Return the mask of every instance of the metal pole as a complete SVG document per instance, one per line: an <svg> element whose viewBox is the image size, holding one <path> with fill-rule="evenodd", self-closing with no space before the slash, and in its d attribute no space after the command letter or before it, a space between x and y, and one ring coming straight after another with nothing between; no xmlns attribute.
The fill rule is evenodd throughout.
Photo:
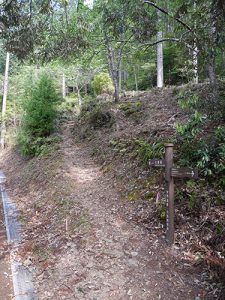
<svg viewBox="0 0 225 300"><path fill-rule="evenodd" d="M171 169L173 166L173 149L174 145L170 143L169 144L165 144L165 176L167 183L168 187L167 196L167 226L166 237L169 243L172 244L174 243L174 180L172 176L171 175Z"/></svg>

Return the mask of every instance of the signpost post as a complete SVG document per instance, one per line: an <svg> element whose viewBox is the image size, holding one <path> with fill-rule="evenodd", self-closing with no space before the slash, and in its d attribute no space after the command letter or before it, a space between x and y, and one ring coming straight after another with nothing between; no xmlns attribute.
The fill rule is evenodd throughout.
<svg viewBox="0 0 225 300"><path fill-rule="evenodd" d="M171 246L174 242L174 214L175 216L174 207L174 178L189 178L196 179L198 178L198 174L197 170L190 168L185 168L175 167L173 163L173 150L174 146L172 143L168 143L166 144L165 145L165 159L162 160L158 159L153 159L149 161L149 165L151 166L160 167L165 167L165 177L167 184L167 192L166 203L167 207L166 228L166 237L168 241Z"/></svg>
<svg viewBox="0 0 225 300"><path fill-rule="evenodd" d="M167 182L167 188L168 186L167 193L167 200L166 198L167 204L166 202L167 208L167 217L166 219L167 227L166 237L170 244L173 244L174 240L174 180L172 176L171 175L171 170L173 166L173 149L174 145L172 144L166 144L165 147L165 178Z"/></svg>

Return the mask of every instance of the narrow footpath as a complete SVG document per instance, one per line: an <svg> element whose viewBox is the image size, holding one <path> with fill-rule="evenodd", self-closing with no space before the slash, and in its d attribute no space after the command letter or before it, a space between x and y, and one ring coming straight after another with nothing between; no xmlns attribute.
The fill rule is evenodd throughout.
<svg viewBox="0 0 225 300"><path fill-rule="evenodd" d="M41 287L42 291L49 291L42 294L41 299L50 299L59 300L63 299L124 300L132 299L136 300L177 299L196 299L200 291L197 284L198 280L194 275L184 273L181 265L176 265L176 250L165 249L166 245L159 241L156 236L150 235L143 229L131 223L127 223L120 214L120 198L111 179L101 171L90 156L88 150L83 146L74 145L69 126L64 127L63 140L63 148L65 160L64 169L64 176L75 184L73 198L81 204L87 213L86 229L80 238L80 243L70 245L68 250L58 261L49 277ZM57 296L54 292L55 287L59 284L64 287L65 295ZM168 251L171 256L168 258Z"/></svg>

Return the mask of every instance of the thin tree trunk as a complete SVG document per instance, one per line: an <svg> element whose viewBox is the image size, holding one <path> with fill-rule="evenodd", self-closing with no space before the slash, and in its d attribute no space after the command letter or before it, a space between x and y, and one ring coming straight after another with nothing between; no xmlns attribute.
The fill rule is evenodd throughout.
<svg viewBox="0 0 225 300"><path fill-rule="evenodd" d="M114 52L110 44L108 43L107 42L108 59L109 71L111 75L115 91L114 92L114 98L116 103L119 102L119 73L116 67L115 60Z"/></svg>
<svg viewBox="0 0 225 300"><path fill-rule="evenodd" d="M135 82L136 92L138 92L138 82L136 70L136 68L134 65L134 74Z"/></svg>
<svg viewBox="0 0 225 300"><path fill-rule="evenodd" d="M123 90L122 89L122 72L120 67L119 74L119 91Z"/></svg>
<svg viewBox="0 0 225 300"><path fill-rule="evenodd" d="M1 136L1 145L2 149L4 148L5 144L5 137L6 129L5 118L6 108L6 104L8 89L8 82L9 64L10 55L7 51L6 60L5 72L4 81L3 94L2 111L2 119Z"/></svg>
<svg viewBox="0 0 225 300"><path fill-rule="evenodd" d="M77 89L78 103L80 107L82 104L82 98L81 100L80 90L78 85L77 83L77 87L76 85Z"/></svg>
<svg viewBox="0 0 225 300"><path fill-rule="evenodd" d="M215 69L215 57L214 59L213 55L210 55L209 59L208 60L207 66L207 70L209 81L212 86L216 86L217 80Z"/></svg>
<svg viewBox="0 0 225 300"><path fill-rule="evenodd" d="M16 104L14 99L13 103L14 113L13 117L14 125L15 129L17 127L16 116Z"/></svg>
<svg viewBox="0 0 225 300"><path fill-rule="evenodd" d="M115 93L114 94L115 102L118 103L119 101L119 86L117 80L118 79L114 79Z"/></svg>
<svg viewBox="0 0 225 300"><path fill-rule="evenodd" d="M66 83L65 74L63 74L62 79L62 95L64 99L66 96Z"/></svg>
<svg viewBox="0 0 225 300"><path fill-rule="evenodd" d="M199 80L198 79L198 48L195 42L194 46L193 53L192 61L193 65L194 76L193 80L195 84L198 84Z"/></svg>
<svg viewBox="0 0 225 300"><path fill-rule="evenodd" d="M79 12L80 0L77 1L77 5L76 9L77 13Z"/></svg>
<svg viewBox="0 0 225 300"><path fill-rule="evenodd" d="M194 40L194 44L192 56L192 62L193 66L194 76L193 80L195 84L198 84L198 47L196 41L196 37ZM194 3L194 10L196 13L196 0ZM196 31L196 25L197 27L196 20L194 24L194 28Z"/></svg>
<svg viewBox="0 0 225 300"><path fill-rule="evenodd" d="M121 92L122 88L122 53L123 51L121 47L118 51L117 64L118 73L119 77L118 79L119 85L119 93Z"/></svg>
<svg viewBox="0 0 225 300"><path fill-rule="evenodd" d="M121 47L118 51L118 54L115 66L116 66L116 70L118 85L118 94L120 94L122 82L121 74L122 64L122 49Z"/></svg>
<svg viewBox="0 0 225 300"><path fill-rule="evenodd" d="M164 84L164 78L163 61L163 43L158 43L157 46L157 86L158 88L162 88ZM157 41L161 40L163 36L161 29L157 34ZM159 11L157 11L159 25L161 22L161 12Z"/></svg>

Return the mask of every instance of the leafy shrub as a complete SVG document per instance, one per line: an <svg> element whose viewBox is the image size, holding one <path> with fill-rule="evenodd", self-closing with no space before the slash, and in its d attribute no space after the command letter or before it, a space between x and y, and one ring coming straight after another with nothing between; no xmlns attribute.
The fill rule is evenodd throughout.
<svg viewBox="0 0 225 300"><path fill-rule="evenodd" d="M197 113L185 124L177 124L178 142L180 144L179 153L179 163L185 166L189 165L198 168L201 173L206 176L213 175L221 175L225 170L225 126L220 126L216 127L210 134L204 135L203 120L201 114Z"/></svg>
<svg viewBox="0 0 225 300"><path fill-rule="evenodd" d="M224 87L221 83L218 87L218 91L216 96L214 91L211 86L203 86L201 90L194 91L190 87L189 89L181 90L178 95L178 103L182 109L190 113L194 113L196 111L200 112L203 114L207 115L208 118L215 120L215 119L225 121L225 96Z"/></svg>
<svg viewBox="0 0 225 300"><path fill-rule="evenodd" d="M31 138L22 131L21 131L19 135L19 140L21 152L26 156L31 156L29 155L35 156L42 155L46 155L52 151L50 150L57 149L57 145L61 139L57 136L51 136L42 138L40 137L36 138L35 140Z"/></svg>
<svg viewBox="0 0 225 300"><path fill-rule="evenodd" d="M210 89L206 91L206 86L203 86L201 91L194 91L190 89L180 91L178 98L178 104L183 110L188 112L190 116L188 121L184 124L176 124L177 138L179 145L180 143L179 156L179 163L185 166L189 165L198 168L201 174L205 176L214 175L221 176L225 169L225 127L217 124L223 123L225 115L225 101L222 101L223 94L221 84L218 88L218 92L217 97L213 97Z"/></svg>
<svg viewBox="0 0 225 300"><path fill-rule="evenodd" d="M113 84L111 79L108 73L103 73L103 72L95 76L94 80L92 82L92 86L97 96L98 95L103 93L112 94L113 94L114 90Z"/></svg>
<svg viewBox="0 0 225 300"><path fill-rule="evenodd" d="M78 99L75 97L66 97L60 104L57 108L57 111L60 113L72 112L76 112L76 108L78 104Z"/></svg>
<svg viewBox="0 0 225 300"><path fill-rule="evenodd" d="M59 99L52 81L47 75L43 74L38 82L32 87L31 91L28 95L23 103L24 115L22 122L22 126L21 131L19 137L19 143L21 150L24 155L38 155L40 151L45 144L49 144L49 138L50 134L54 131L55 120L56 116L56 104Z"/></svg>

